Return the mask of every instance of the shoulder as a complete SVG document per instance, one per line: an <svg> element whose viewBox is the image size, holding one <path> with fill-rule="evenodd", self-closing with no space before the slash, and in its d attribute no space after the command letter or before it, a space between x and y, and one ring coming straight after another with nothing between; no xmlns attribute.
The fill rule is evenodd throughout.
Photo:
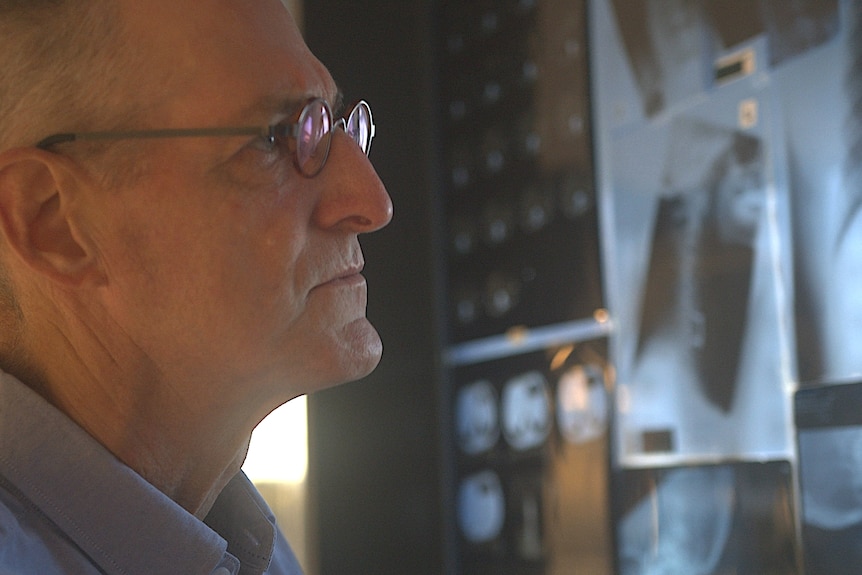
<svg viewBox="0 0 862 575"><path fill-rule="evenodd" d="M4 575L28 575L37 573L47 575L73 572L83 574L98 573L75 545L71 543L59 529L49 521L34 507L14 493L14 489L6 486L0 476L0 572Z"/></svg>

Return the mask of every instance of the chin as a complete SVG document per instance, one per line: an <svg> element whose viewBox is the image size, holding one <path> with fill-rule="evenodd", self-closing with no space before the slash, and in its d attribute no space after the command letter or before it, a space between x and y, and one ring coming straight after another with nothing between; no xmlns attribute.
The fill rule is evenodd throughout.
<svg viewBox="0 0 862 575"><path fill-rule="evenodd" d="M330 372L329 383L322 387L328 387L350 382L363 378L373 372L381 360L383 349L382 342L376 330L366 319L362 318L348 325L339 342L333 347L333 357L321 367L324 373Z"/></svg>
<svg viewBox="0 0 862 575"><path fill-rule="evenodd" d="M383 347L381 339L377 331L366 320L367 329L359 341L355 341L353 366L354 370L348 380L355 380L366 376L373 372L378 365L381 359L383 351Z"/></svg>

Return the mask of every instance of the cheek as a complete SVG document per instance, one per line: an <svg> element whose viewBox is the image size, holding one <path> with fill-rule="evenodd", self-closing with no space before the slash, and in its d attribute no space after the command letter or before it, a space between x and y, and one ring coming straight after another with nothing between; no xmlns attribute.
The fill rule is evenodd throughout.
<svg viewBox="0 0 862 575"><path fill-rule="evenodd" d="M211 356L217 346L230 345L238 355L262 353L276 334L282 338L302 314L314 267L307 256L308 226L302 218L311 208L301 194L287 188L240 188L204 179L204 185L169 186L167 181L147 181L147 185L110 201L109 214L100 232L103 255L112 283L110 312L125 329L149 341L150 347L160 347L159 341L173 337L177 347L185 347L190 356Z"/></svg>
<svg viewBox="0 0 862 575"><path fill-rule="evenodd" d="M306 238L301 226L276 217L267 217L253 223L235 228L222 241L227 244L223 253L212 261L221 274L214 283L225 291L225 299L231 300L236 312L250 318L254 317L264 325L269 322L291 323L302 311L307 293L311 286L312 277L308 270L313 267L306 255Z"/></svg>

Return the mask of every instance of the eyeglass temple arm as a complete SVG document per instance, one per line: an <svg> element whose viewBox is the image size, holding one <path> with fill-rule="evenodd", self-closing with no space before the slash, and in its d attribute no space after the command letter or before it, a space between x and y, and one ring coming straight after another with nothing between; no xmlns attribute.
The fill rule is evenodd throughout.
<svg viewBox="0 0 862 575"><path fill-rule="evenodd" d="M253 136L257 135L268 136L272 133L272 127L225 127L221 128L183 129L148 130L132 131L100 132L66 133L55 134L47 137L37 143L36 148L46 149L59 144L77 141L91 141L129 139L147 139L189 137L230 136Z"/></svg>

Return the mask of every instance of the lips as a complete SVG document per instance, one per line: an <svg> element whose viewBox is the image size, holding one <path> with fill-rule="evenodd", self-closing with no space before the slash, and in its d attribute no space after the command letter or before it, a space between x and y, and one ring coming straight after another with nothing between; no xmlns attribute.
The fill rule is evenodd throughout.
<svg viewBox="0 0 862 575"><path fill-rule="evenodd" d="M324 286L330 285L334 286L347 286L364 285L366 282L364 276L359 273L353 273L348 275L340 276L321 285Z"/></svg>
<svg viewBox="0 0 862 575"><path fill-rule="evenodd" d="M362 273L364 266L364 262L358 262L333 274L330 278L320 283L315 289L326 286L335 286L344 285L344 286L365 284L365 279Z"/></svg>

